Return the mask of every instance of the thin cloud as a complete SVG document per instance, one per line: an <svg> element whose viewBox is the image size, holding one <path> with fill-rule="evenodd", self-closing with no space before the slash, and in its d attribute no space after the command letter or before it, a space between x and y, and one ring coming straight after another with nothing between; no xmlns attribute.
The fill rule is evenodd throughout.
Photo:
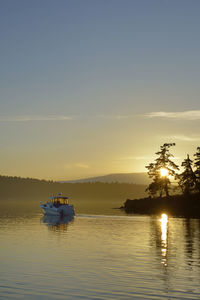
<svg viewBox="0 0 200 300"><path fill-rule="evenodd" d="M32 116L28 115L24 115L22 116L0 116L0 122L26 122L43 121L66 121L74 119L74 118L70 116L58 115L34 115Z"/></svg>
<svg viewBox="0 0 200 300"><path fill-rule="evenodd" d="M182 135L172 135L174 136L170 136L170 139L183 141L190 142L200 141L200 137L194 137Z"/></svg>
<svg viewBox="0 0 200 300"><path fill-rule="evenodd" d="M87 164L83 163L75 163L73 164L65 164L64 168L65 167L67 169L79 168L84 169L88 169L91 167Z"/></svg>
<svg viewBox="0 0 200 300"><path fill-rule="evenodd" d="M151 112L144 114L145 117L152 118L159 118L172 119L189 120L200 120L200 110L190 110L192 111L176 112L166 112L162 111L158 112Z"/></svg>
<svg viewBox="0 0 200 300"><path fill-rule="evenodd" d="M107 119L119 120L124 119L128 119L133 117L133 115L101 115L97 116L100 118Z"/></svg>
<svg viewBox="0 0 200 300"><path fill-rule="evenodd" d="M128 157L122 157L115 160L115 162L119 162L118 163L122 161L138 160L148 160L146 161L151 160L155 160L156 158L156 156L132 156L134 157L130 156L126 156ZM180 157L173 157L174 160L176 160L180 159Z"/></svg>
<svg viewBox="0 0 200 300"><path fill-rule="evenodd" d="M142 156L138 156L133 158L136 160L148 160L154 158L152 157Z"/></svg>
<svg viewBox="0 0 200 300"><path fill-rule="evenodd" d="M127 161L136 160L146 160L153 159L153 157L145 156L129 156L125 157L122 157L115 160L115 162Z"/></svg>
<svg viewBox="0 0 200 300"><path fill-rule="evenodd" d="M136 156L134 157L124 157L120 160L145 160L152 159L152 157L144 156Z"/></svg>
<svg viewBox="0 0 200 300"><path fill-rule="evenodd" d="M86 164L80 163L76 163L75 166L77 168L82 168L86 169L90 168L90 166Z"/></svg>

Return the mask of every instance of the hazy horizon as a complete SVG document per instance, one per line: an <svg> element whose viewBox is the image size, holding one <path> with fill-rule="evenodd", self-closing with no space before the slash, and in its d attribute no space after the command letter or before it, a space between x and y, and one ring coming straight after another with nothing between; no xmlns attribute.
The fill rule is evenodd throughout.
<svg viewBox="0 0 200 300"><path fill-rule="evenodd" d="M73 178L65 180L67 181L75 181L82 180L86 179L86 180L91 178L91 179L100 177L104 177L118 175L128 175L135 174L133 175L138 174L147 174L147 172L131 172L129 173L112 173L104 174L93 176L86 176L78 177L80 176ZM49 180L48 178L38 177L29 177L33 179L45 180ZM8 174L0 174L0 176L5 176L12 177L12 175ZM61 181L61 183L63 179L64 182L65 178L62 178L62 179L58 179L54 181ZM22 176L16 175L16 177L20 177ZM23 178L27 178L27 176L25 177L21 177Z"/></svg>

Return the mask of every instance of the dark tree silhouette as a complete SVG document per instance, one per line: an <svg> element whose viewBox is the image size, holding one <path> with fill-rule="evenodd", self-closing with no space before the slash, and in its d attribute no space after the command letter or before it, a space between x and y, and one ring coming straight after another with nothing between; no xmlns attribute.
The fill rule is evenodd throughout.
<svg viewBox="0 0 200 300"><path fill-rule="evenodd" d="M194 171L196 178L196 182L195 186L198 191L200 192L200 147L197 147L197 152L193 155L195 156L194 163L195 170Z"/></svg>
<svg viewBox="0 0 200 300"><path fill-rule="evenodd" d="M161 169L162 169L166 170L169 176L171 176L175 177L176 175L176 170L179 170L179 168L170 158L174 156L169 152L170 147L175 146L175 143L166 143L161 146L160 147L160 151L156 152L156 154L158 157L155 161L155 163L151 163L147 166L145 167L148 169L148 173L149 177L153 179L153 182L148 186L149 187L145 190L148 191L151 196L156 196L158 193L161 198L164 192L167 197L169 196L169 188L171 183L169 178L168 178L167 174L163 177L161 173Z"/></svg>
<svg viewBox="0 0 200 300"><path fill-rule="evenodd" d="M192 168L193 161L189 158L189 155L187 155L187 158L182 162L181 166L183 167L184 171L180 174L177 176L179 185L181 187L183 194L188 195L194 190L196 183L196 177L194 172Z"/></svg>

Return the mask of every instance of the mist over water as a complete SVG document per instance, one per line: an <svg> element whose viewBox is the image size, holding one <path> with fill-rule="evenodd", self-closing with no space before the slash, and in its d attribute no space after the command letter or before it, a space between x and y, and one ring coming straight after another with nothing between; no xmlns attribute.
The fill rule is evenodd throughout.
<svg viewBox="0 0 200 300"><path fill-rule="evenodd" d="M18 206L14 200L7 204L1 202L0 223L0 299L7 299L200 299L200 220L168 217L168 220L159 216L128 216L118 210L112 209L113 203L103 205L103 201L99 212L99 205L91 204L91 201L79 203L76 208L77 214L73 219L53 217L44 217L41 213L39 207L39 201L21 202Z"/></svg>

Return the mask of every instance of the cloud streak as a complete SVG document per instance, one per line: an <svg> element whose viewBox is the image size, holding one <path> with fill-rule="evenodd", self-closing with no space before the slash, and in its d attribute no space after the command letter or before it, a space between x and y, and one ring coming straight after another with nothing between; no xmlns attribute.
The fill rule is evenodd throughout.
<svg viewBox="0 0 200 300"><path fill-rule="evenodd" d="M196 137L181 135L172 135L174 136L166 137L174 140L184 141L187 142L191 142L200 141L200 137Z"/></svg>
<svg viewBox="0 0 200 300"><path fill-rule="evenodd" d="M66 121L74 119L74 118L70 116L58 115L25 115L21 116L0 116L0 122L27 122L44 121Z"/></svg>
<svg viewBox="0 0 200 300"><path fill-rule="evenodd" d="M104 119L108 119L119 120L128 119L133 117L133 115L116 115L118 114L114 115L115 114L111 115L100 115L97 117Z"/></svg>
<svg viewBox="0 0 200 300"><path fill-rule="evenodd" d="M83 163L75 163L73 164L65 164L64 168L65 167L67 169L79 168L80 169L89 169L90 167L90 165Z"/></svg>
<svg viewBox="0 0 200 300"><path fill-rule="evenodd" d="M144 156L133 156L135 157L130 156L130 158L128 155L127 157L123 157L119 159L120 161L127 160L127 161L130 160L145 160L152 159L152 157Z"/></svg>
<svg viewBox="0 0 200 300"><path fill-rule="evenodd" d="M143 160L145 161L146 159L146 161L154 159L154 157L150 156L152 157L148 156L126 156L128 157L124 157L116 158L113 162L113 163L118 164L124 162L140 161L140 160L142 161Z"/></svg>
<svg viewBox="0 0 200 300"><path fill-rule="evenodd" d="M150 118L156 118L171 119L188 120L200 120L200 110L189 110L191 111L175 112L166 112L162 111L158 112L151 112L144 114L145 117Z"/></svg>

